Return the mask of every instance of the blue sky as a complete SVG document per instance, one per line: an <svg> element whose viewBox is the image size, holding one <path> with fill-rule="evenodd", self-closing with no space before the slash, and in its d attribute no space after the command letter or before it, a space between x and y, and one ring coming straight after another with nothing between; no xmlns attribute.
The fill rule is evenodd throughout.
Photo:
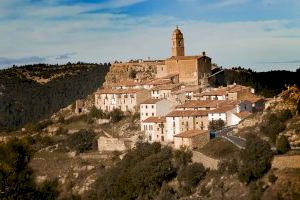
<svg viewBox="0 0 300 200"><path fill-rule="evenodd" d="M87 62L111 62L115 60L144 59L150 58L155 59L163 59L170 56L171 34L177 24L182 29L185 38L186 54L195 55L205 51L218 64L225 67L242 66L259 71L264 71L272 69L279 69L294 70L300 67L300 0L294 0L143 0L0 0L0 68L8 67L14 64L43 63L61 63L82 61Z"/></svg>

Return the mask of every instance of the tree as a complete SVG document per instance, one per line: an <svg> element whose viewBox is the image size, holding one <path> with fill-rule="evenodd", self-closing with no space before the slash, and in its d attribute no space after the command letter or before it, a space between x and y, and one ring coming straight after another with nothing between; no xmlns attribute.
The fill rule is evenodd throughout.
<svg viewBox="0 0 300 200"><path fill-rule="evenodd" d="M271 167L271 162L273 157L273 153L271 149L270 150L270 145L265 141L261 139L257 136L253 134L247 134L246 137L246 145L245 149L241 150L240 154L240 158L241 162L240 162L238 171L240 180L247 183L258 178L262 177Z"/></svg>
<svg viewBox="0 0 300 200"><path fill-rule="evenodd" d="M290 149L290 145L288 140L286 136L282 135L283 136L278 137L276 141L276 147L278 154L283 154L289 151Z"/></svg>
<svg viewBox="0 0 300 200"><path fill-rule="evenodd" d="M137 72L135 69L130 69L129 74L129 78L134 79L136 78Z"/></svg>
<svg viewBox="0 0 300 200"><path fill-rule="evenodd" d="M205 173L205 169L202 163L193 163L185 166L182 166L178 173L177 179L186 186L190 188L190 189L195 187L203 177Z"/></svg>
<svg viewBox="0 0 300 200"><path fill-rule="evenodd" d="M213 130L215 131L220 130L225 126L225 122L221 119L217 119L219 120L213 120L209 122L209 130Z"/></svg>
<svg viewBox="0 0 300 200"><path fill-rule="evenodd" d="M77 151L78 152L82 153L93 149L96 145L96 135L93 131L87 130L80 130L80 131L75 133L68 137L66 141L68 146L72 149Z"/></svg>
<svg viewBox="0 0 300 200"><path fill-rule="evenodd" d="M112 122L119 122L124 117L124 113L119 109L115 109L109 113L110 119Z"/></svg>
<svg viewBox="0 0 300 200"><path fill-rule="evenodd" d="M53 199L57 199L58 195L57 184L53 181L47 181L39 188L35 183L31 168L27 165L29 164L32 153L28 145L25 141L16 139L12 139L5 144L0 144L0 199L35 199L33 200L44 199L49 200Z"/></svg>

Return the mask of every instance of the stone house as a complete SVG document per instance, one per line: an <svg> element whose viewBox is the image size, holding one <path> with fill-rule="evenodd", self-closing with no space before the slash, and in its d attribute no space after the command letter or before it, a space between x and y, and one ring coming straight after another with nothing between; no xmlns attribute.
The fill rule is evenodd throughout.
<svg viewBox="0 0 300 200"><path fill-rule="evenodd" d="M154 117L163 116L170 112L174 107L175 106L174 103L166 99L147 99L147 100L141 103L140 106L140 120L142 121L150 117Z"/></svg>
<svg viewBox="0 0 300 200"><path fill-rule="evenodd" d="M177 149L183 148L187 148L192 150L196 148L200 148L207 144L209 142L210 138L209 133L208 131L198 130L189 130L178 134L174 136L174 148Z"/></svg>
<svg viewBox="0 0 300 200"><path fill-rule="evenodd" d="M145 141L152 142L160 142L164 143L165 142L166 134L166 118L164 117L150 117L145 120L141 121L142 132L143 130L145 134Z"/></svg>
<svg viewBox="0 0 300 200"><path fill-rule="evenodd" d="M227 115L227 124L232 125L230 126L235 125L239 124L243 119L244 119L251 115L252 113L247 111L243 111L241 112L236 113L232 112L229 112Z"/></svg>
<svg viewBox="0 0 300 200"><path fill-rule="evenodd" d="M101 89L96 92L95 97L95 105L97 108L107 112L111 111L115 109L119 109L123 111L124 112L137 112L139 109L139 104L146 100L150 98L150 93L148 90L140 89Z"/></svg>
<svg viewBox="0 0 300 200"><path fill-rule="evenodd" d="M224 106L208 111L208 118L209 122L212 121L222 120L224 121L226 126L230 126L233 124L228 124L229 121L227 120L229 113L236 113L236 106L234 105Z"/></svg>
<svg viewBox="0 0 300 200"><path fill-rule="evenodd" d="M166 98L167 99L171 99L171 93L174 91L179 89L180 88L180 84L169 84L167 85L163 85L157 86L151 89L151 98L158 99L162 99Z"/></svg>
<svg viewBox="0 0 300 200"><path fill-rule="evenodd" d="M208 130L208 112L204 110L175 110L166 115L167 138L164 138L169 142L173 142L174 136L175 135L180 133L184 131L196 129L199 130Z"/></svg>
<svg viewBox="0 0 300 200"><path fill-rule="evenodd" d="M186 101L193 99L194 94L199 94L197 93L201 92L201 86L182 86L180 89L175 91L171 92L171 97L172 101L173 101L177 102L181 104L185 102Z"/></svg>

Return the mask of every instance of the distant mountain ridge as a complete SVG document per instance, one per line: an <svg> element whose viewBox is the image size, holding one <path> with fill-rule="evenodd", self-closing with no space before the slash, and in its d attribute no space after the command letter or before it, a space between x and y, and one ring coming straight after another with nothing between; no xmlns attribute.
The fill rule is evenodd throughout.
<svg viewBox="0 0 300 200"><path fill-rule="evenodd" d="M35 122L48 117L53 113L75 101L77 99L83 98L92 93L104 83L106 74L109 70L110 64L93 64L81 63L73 64L69 63L65 65L49 65L43 64L29 65L0 70L0 131L16 129L21 127L30 122Z"/></svg>
<svg viewBox="0 0 300 200"><path fill-rule="evenodd" d="M296 72L282 70L263 72L255 72L250 69L246 69L239 67L238 68L226 69L214 77L210 79L210 84L214 86L218 86L230 84L235 83L247 86L253 87L257 93L266 97L272 97L276 95L285 90L287 85L295 85L300 86L300 68L297 69ZM214 73L218 72L221 68L217 68L212 72Z"/></svg>

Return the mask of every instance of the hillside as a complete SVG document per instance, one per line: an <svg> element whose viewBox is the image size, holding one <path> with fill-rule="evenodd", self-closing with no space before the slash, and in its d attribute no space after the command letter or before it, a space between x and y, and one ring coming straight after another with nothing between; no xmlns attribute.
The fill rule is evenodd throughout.
<svg viewBox="0 0 300 200"><path fill-rule="evenodd" d="M300 68L296 70L296 72L281 70L276 71L258 72L253 71L250 69L245 69L240 67L238 68L226 69L220 73L210 80L211 85L216 86L226 85L229 83L235 83L247 86L253 87L257 93L263 96L268 97L272 97L278 94L284 90L286 85L292 85L296 84L296 85L300 86ZM220 70L220 68L216 68L213 73L214 73Z"/></svg>
<svg viewBox="0 0 300 200"><path fill-rule="evenodd" d="M25 125L25 124L35 122L48 117L55 112L64 107L72 103L77 99L83 98L92 93L103 84L106 75L109 69L109 64L89 64L81 63L73 64L69 63L65 65L49 65L41 64L16 67L0 71L0 131L15 129Z"/></svg>

